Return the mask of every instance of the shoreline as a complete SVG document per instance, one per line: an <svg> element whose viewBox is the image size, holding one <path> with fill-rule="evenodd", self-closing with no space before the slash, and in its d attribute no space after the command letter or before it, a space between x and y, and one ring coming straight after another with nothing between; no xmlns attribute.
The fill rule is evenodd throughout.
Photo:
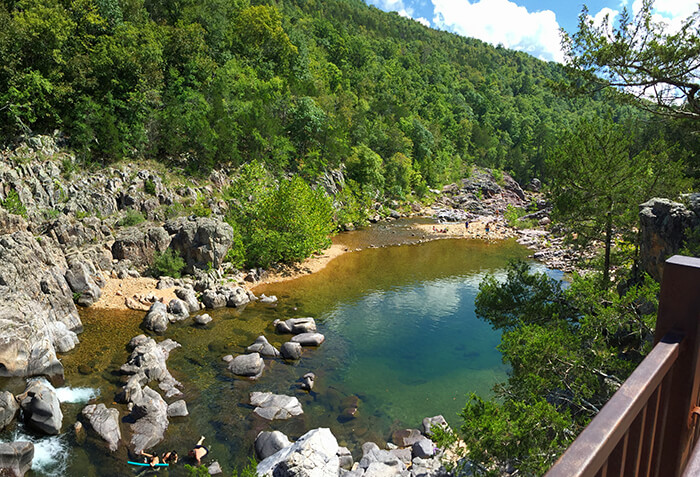
<svg viewBox="0 0 700 477"><path fill-rule="evenodd" d="M100 299L92 305L90 309L116 311L130 310L147 312L151 304L145 297L151 296L158 300L167 302L176 297L173 288L157 289L158 279L147 277L137 278L108 278L102 292ZM513 230L505 225L503 219L493 216L482 216L470 223L468 231L463 222L449 223L421 224L415 223L410 226L414 236L421 236L417 239L404 241L395 245L409 245L428 241L444 239L503 240L518 236ZM253 283L245 283L246 287L254 293L260 287L270 284L288 281L323 270L332 260L346 253L377 246L369 242L362 247L351 249L342 242L333 244L328 248L296 264L284 266L278 271L268 271L262 279ZM484 230L487 223L491 224L489 234Z"/></svg>

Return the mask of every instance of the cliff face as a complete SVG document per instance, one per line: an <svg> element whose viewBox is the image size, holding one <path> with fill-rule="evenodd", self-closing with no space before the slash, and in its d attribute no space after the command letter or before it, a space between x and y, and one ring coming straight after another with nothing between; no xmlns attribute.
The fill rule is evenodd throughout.
<svg viewBox="0 0 700 477"><path fill-rule="evenodd" d="M169 207L211 197L211 187L198 187L194 181L167 187L158 173L148 170L130 170L130 166L103 169L93 172L76 171L73 157L61 151L50 137L39 137L14 150L0 150L0 324L0 376L62 375L63 369L56 355L75 348L82 326L76 305L90 306L99 298L107 276L136 275L152 262L155 253L177 244L183 249L196 251L196 256L183 255L190 270L220 264L231 243L233 232L230 226L218 218L179 218L167 232L162 226L169 214ZM123 223L136 212L149 221L135 226ZM128 248L129 240L138 242L141 255L119 253ZM222 204L211 202L207 206L215 213L220 213ZM226 174L218 174L218 187L225 187Z"/></svg>
<svg viewBox="0 0 700 477"><path fill-rule="evenodd" d="M690 229L700 226L700 192L689 195L688 206L667 199L657 198L652 199L640 205L640 258L639 263L641 270L648 273L657 280L661 279L664 261L669 257L678 253L685 244Z"/></svg>

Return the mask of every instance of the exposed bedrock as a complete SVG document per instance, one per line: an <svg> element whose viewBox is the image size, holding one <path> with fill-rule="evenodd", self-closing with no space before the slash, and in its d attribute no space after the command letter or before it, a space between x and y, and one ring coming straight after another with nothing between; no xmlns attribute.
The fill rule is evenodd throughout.
<svg viewBox="0 0 700 477"><path fill-rule="evenodd" d="M678 253L687 240L689 231L700 226L700 192L688 195L688 205L661 198L654 198L640 205L640 245L639 258L641 270L648 273L657 280L661 279L664 261L671 256Z"/></svg>
<svg viewBox="0 0 700 477"><path fill-rule="evenodd" d="M66 352L73 348L77 342L76 333L82 332L82 326L73 298L73 293L66 279L68 265L63 254L52 239L45 237L36 238L26 231L18 231L12 234L0 236L0 323L0 376L30 376L37 375L62 376L63 370L55 352Z"/></svg>
<svg viewBox="0 0 700 477"><path fill-rule="evenodd" d="M164 225L165 229L172 237L170 247L181 255L186 263L186 273L194 274L195 269L205 270L209 267L218 268L222 265L225 256L233 241L233 230L230 225L220 220L204 217L188 217L169 221Z"/></svg>

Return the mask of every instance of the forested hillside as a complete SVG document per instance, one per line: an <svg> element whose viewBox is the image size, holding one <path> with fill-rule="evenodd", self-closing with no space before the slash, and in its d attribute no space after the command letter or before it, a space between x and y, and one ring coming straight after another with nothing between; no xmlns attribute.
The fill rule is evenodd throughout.
<svg viewBox="0 0 700 477"><path fill-rule="evenodd" d="M369 7L358 0L251 2L247 0L3 0L0 4L0 58L0 130L5 144L24 132L49 133L57 129L66 134L70 146L86 160L108 162L122 158L154 157L184 161L195 171L226 163L236 165L260 158L273 170L298 172L310 178L351 158L365 166L379 154L383 172L373 186L399 196L411 189L444 183L462 173L467 163L511 170L520 181L542 174L545 155L557 136L573 123L573 118L605 108L602 102L567 98L550 87L565 75L560 64L544 63L526 54L493 47L479 41L429 29L413 21Z"/></svg>

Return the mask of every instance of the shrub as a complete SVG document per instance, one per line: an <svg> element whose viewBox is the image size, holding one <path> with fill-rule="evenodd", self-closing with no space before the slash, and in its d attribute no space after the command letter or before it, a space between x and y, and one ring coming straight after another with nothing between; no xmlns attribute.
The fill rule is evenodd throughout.
<svg viewBox="0 0 700 477"><path fill-rule="evenodd" d="M182 257L171 249L166 249L163 253L156 252L151 270L151 274L156 277L163 276L169 276L175 278L181 278L182 272L186 265Z"/></svg>
<svg viewBox="0 0 700 477"><path fill-rule="evenodd" d="M13 189L8 194L6 198L2 201L2 205L9 213L22 216L22 217L27 218L27 212L26 208L22 202L17 191Z"/></svg>
<svg viewBox="0 0 700 477"><path fill-rule="evenodd" d="M141 223L145 221L145 217L141 212L131 209L127 210L125 215L118 223L119 226L125 226L123 227L133 226Z"/></svg>
<svg viewBox="0 0 700 477"><path fill-rule="evenodd" d="M154 181L149 178L144 181L144 191L148 194L155 196L156 194L156 185Z"/></svg>

